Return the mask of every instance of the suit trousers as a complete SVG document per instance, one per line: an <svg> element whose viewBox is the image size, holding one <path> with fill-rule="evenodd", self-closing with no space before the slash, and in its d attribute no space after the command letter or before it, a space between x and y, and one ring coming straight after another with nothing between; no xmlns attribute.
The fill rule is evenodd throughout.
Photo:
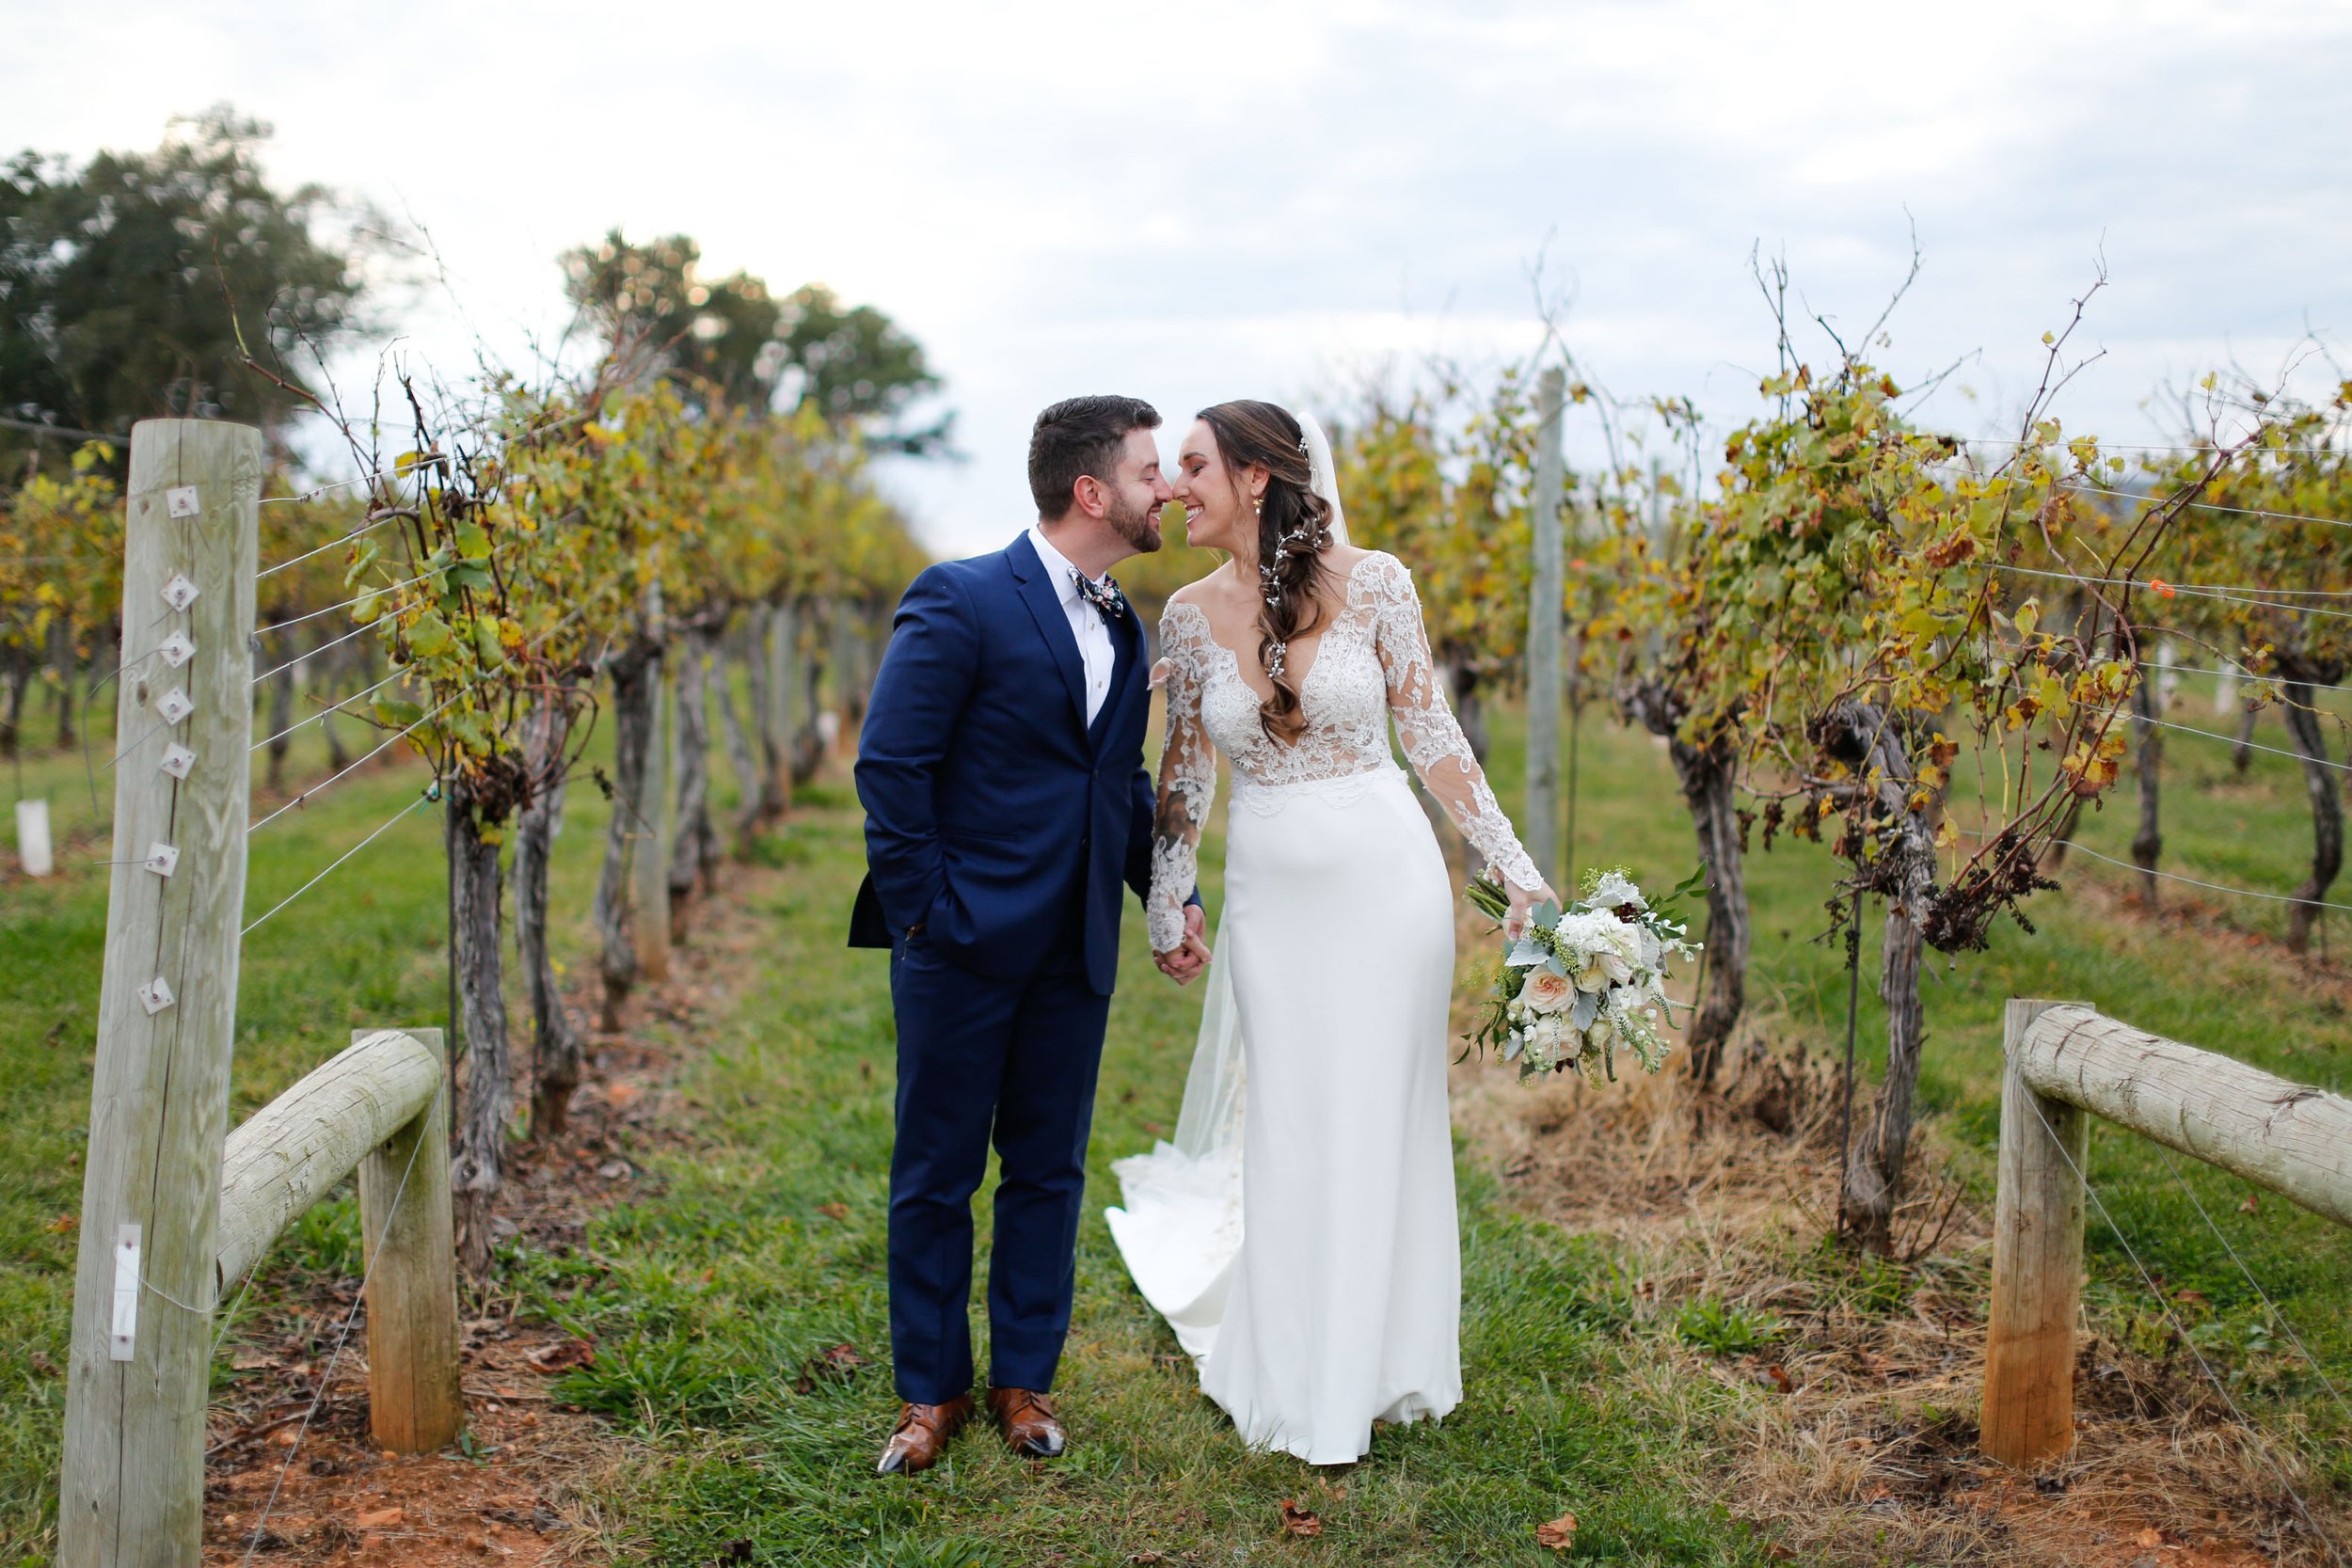
<svg viewBox="0 0 2352 1568"><path fill-rule="evenodd" d="M1057 943L1043 967L1024 978L977 975L943 958L918 935L900 939L892 951L891 984L898 1032L898 1085L888 1234L890 1315L897 1390L908 1402L941 1403L971 1389L974 1369L968 1309L974 1257L973 1198L982 1180L992 1142L1000 1160L988 1296L992 1385L1049 1391L1073 1312L1075 1235L1084 1205L1085 1162L1109 999L1091 990L1078 942Z"/></svg>

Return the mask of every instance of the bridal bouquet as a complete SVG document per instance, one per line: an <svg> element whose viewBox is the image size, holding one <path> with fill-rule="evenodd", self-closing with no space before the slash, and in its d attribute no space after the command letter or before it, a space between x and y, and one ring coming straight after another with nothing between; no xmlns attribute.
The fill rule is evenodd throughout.
<svg viewBox="0 0 2352 1568"><path fill-rule="evenodd" d="M1522 1080L1542 1072L1574 1069L1589 1076L1597 1060L1613 1082L1617 1050L1629 1050L1647 1072L1660 1070L1669 1047L1662 1032L1675 1006L1663 992L1666 965L1699 951L1674 912L1680 898L1700 885L1702 874L1694 874L1656 908L1621 868L1586 873L1579 898L1563 911L1549 902L1535 908L1518 940L1507 942L1483 1022L1469 1037L1477 1047L1497 1049L1502 1060L1518 1062ZM1500 922L1508 912L1508 894L1499 882L1483 876L1470 882L1466 893L1472 905Z"/></svg>

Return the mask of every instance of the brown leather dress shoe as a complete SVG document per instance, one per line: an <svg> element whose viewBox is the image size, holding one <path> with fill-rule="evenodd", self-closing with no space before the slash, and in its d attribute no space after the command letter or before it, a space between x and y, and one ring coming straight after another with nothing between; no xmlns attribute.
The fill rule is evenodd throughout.
<svg viewBox="0 0 2352 1568"><path fill-rule="evenodd" d="M914 1475L936 1464L947 1441L967 1423L975 1410L973 1399L967 1394L940 1404L905 1403L898 1425L883 1449L877 1466L878 1473Z"/></svg>
<svg viewBox="0 0 2352 1568"><path fill-rule="evenodd" d="M986 1398L989 1409L1013 1452L1031 1459L1058 1457L1066 1448L1066 1435L1061 1423L1044 1395L1030 1390L1007 1387L991 1387Z"/></svg>

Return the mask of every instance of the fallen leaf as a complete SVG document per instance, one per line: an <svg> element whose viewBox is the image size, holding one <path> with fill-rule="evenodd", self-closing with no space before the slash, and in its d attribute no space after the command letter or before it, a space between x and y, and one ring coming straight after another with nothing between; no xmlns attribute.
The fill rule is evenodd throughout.
<svg viewBox="0 0 2352 1568"><path fill-rule="evenodd" d="M1565 1552L1573 1546L1578 1522L1573 1513L1565 1513L1558 1518L1536 1527L1535 1539L1539 1545L1557 1551Z"/></svg>
<svg viewBox="0 0 2352 1568"><path fill-rule="evenodd" d="M2164 1544L2164 1539L2161 1531L2153 1528L2143 1528L2135 1538L2136 1544L2144 1548L2153 1548L2160 1546Z"/></svg>
<svg viewBox="0 0 2352 1568"><path fill-rule="evenodd" d="M70 1213L60 1215L47 1225L45 1228L52 1234L63 1235L72 1232L78 1226L78 1216Z"/></svg>
<svg viewBox="0 0 2352 1568"><path fill-rule="evenodd" d="M852 1345L841 1342L824 1351L823 1360L830 1366L847 1371L851 1371L869 1363Z"/></svg>
<svg viewBox="0 0 2352 1568"><path fill-rule="evenodd" d="M1766 1372L1779 1393L1785 1396L1793 1393L1793 1379L1784 1367L1778 1364L1772 1364L1766 1369Z"/></svg>
<svg viewBox="0 0 2352 1568"><path fill-rule="evenodd" d="M1295 1499L1284 1499L1280 1506L1283 1534L1310 1538L1320 1536L1323 1528L1321 1519L1315 1513L1299 1507Z"/></svg>
<svg viewBox="0 0 2352 1568"><path fill-rule="evenodd" d="M37 1349L30 1352L28 1355L28 1363L35 1372L44 1377L55 1377L60 1375L59 1370L54 1363L42 1351Z"/></svg>
<svg viewBox="0 0 2352 1568"><path fill-rule="evenodd" d="M394 1506L383 1509L362 1512L356 1515L355 1524L361 1529L378 1529L399 1527L405 1521L405 1512L402 1507Z"/></svg>
<svg viewBox="0 0 2352 1568"><path fill-rule="evenodd" d="M1795 1550L1778 1542L1766 1544L1764 1554L1769 1561L1793 1561L1799 1557Z"/></svg>
<svg viewBox="0 0 2352 1568"><path fill-rule="evenodd" d="M846 1204L838 1202L831 1202L819 1206L817 1212L824 1217L836 1221L846 1220L849 1214L849 1210Z"/></svg>
<svg viewBox="0 0 2352 1568"><path fill-rule="evenodd" d="M574 1338L526 1353L525 1359L535 1369L547 1374L595 1364L595 1346L586 1339Z"/></svg>
<svg viewBox="0 0 2352 1568"><path fill-rule="evenodd" d="M2184 1304L2201 1307L2209 1305L2209 1299L2204 1293L2192 1288L2185 1288L2173 1292L2173 1299Z"/></svg>
<svg viewBox="0 0 2352 1568"><path fill-rule="evenodd" d="M2248 1214L2255 1214L2259 1212L2259 1193L2249 1194L2244 1202L2238 1206L2238 1212Z"/></svg>

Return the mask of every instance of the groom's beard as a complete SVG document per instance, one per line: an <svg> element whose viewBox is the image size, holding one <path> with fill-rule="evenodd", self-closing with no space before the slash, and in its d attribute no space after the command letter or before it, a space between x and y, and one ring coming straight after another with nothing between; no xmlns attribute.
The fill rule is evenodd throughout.
<svg viewBox="0 0 2352 1568"><path fill-rule="evenodd" d="M1162 538L1157 515L1158 506L1128 507L1122 498L1115 498L1106 514L1106 520L1116 534L1136 553L1153 553L1162 547Z"/></svg>

